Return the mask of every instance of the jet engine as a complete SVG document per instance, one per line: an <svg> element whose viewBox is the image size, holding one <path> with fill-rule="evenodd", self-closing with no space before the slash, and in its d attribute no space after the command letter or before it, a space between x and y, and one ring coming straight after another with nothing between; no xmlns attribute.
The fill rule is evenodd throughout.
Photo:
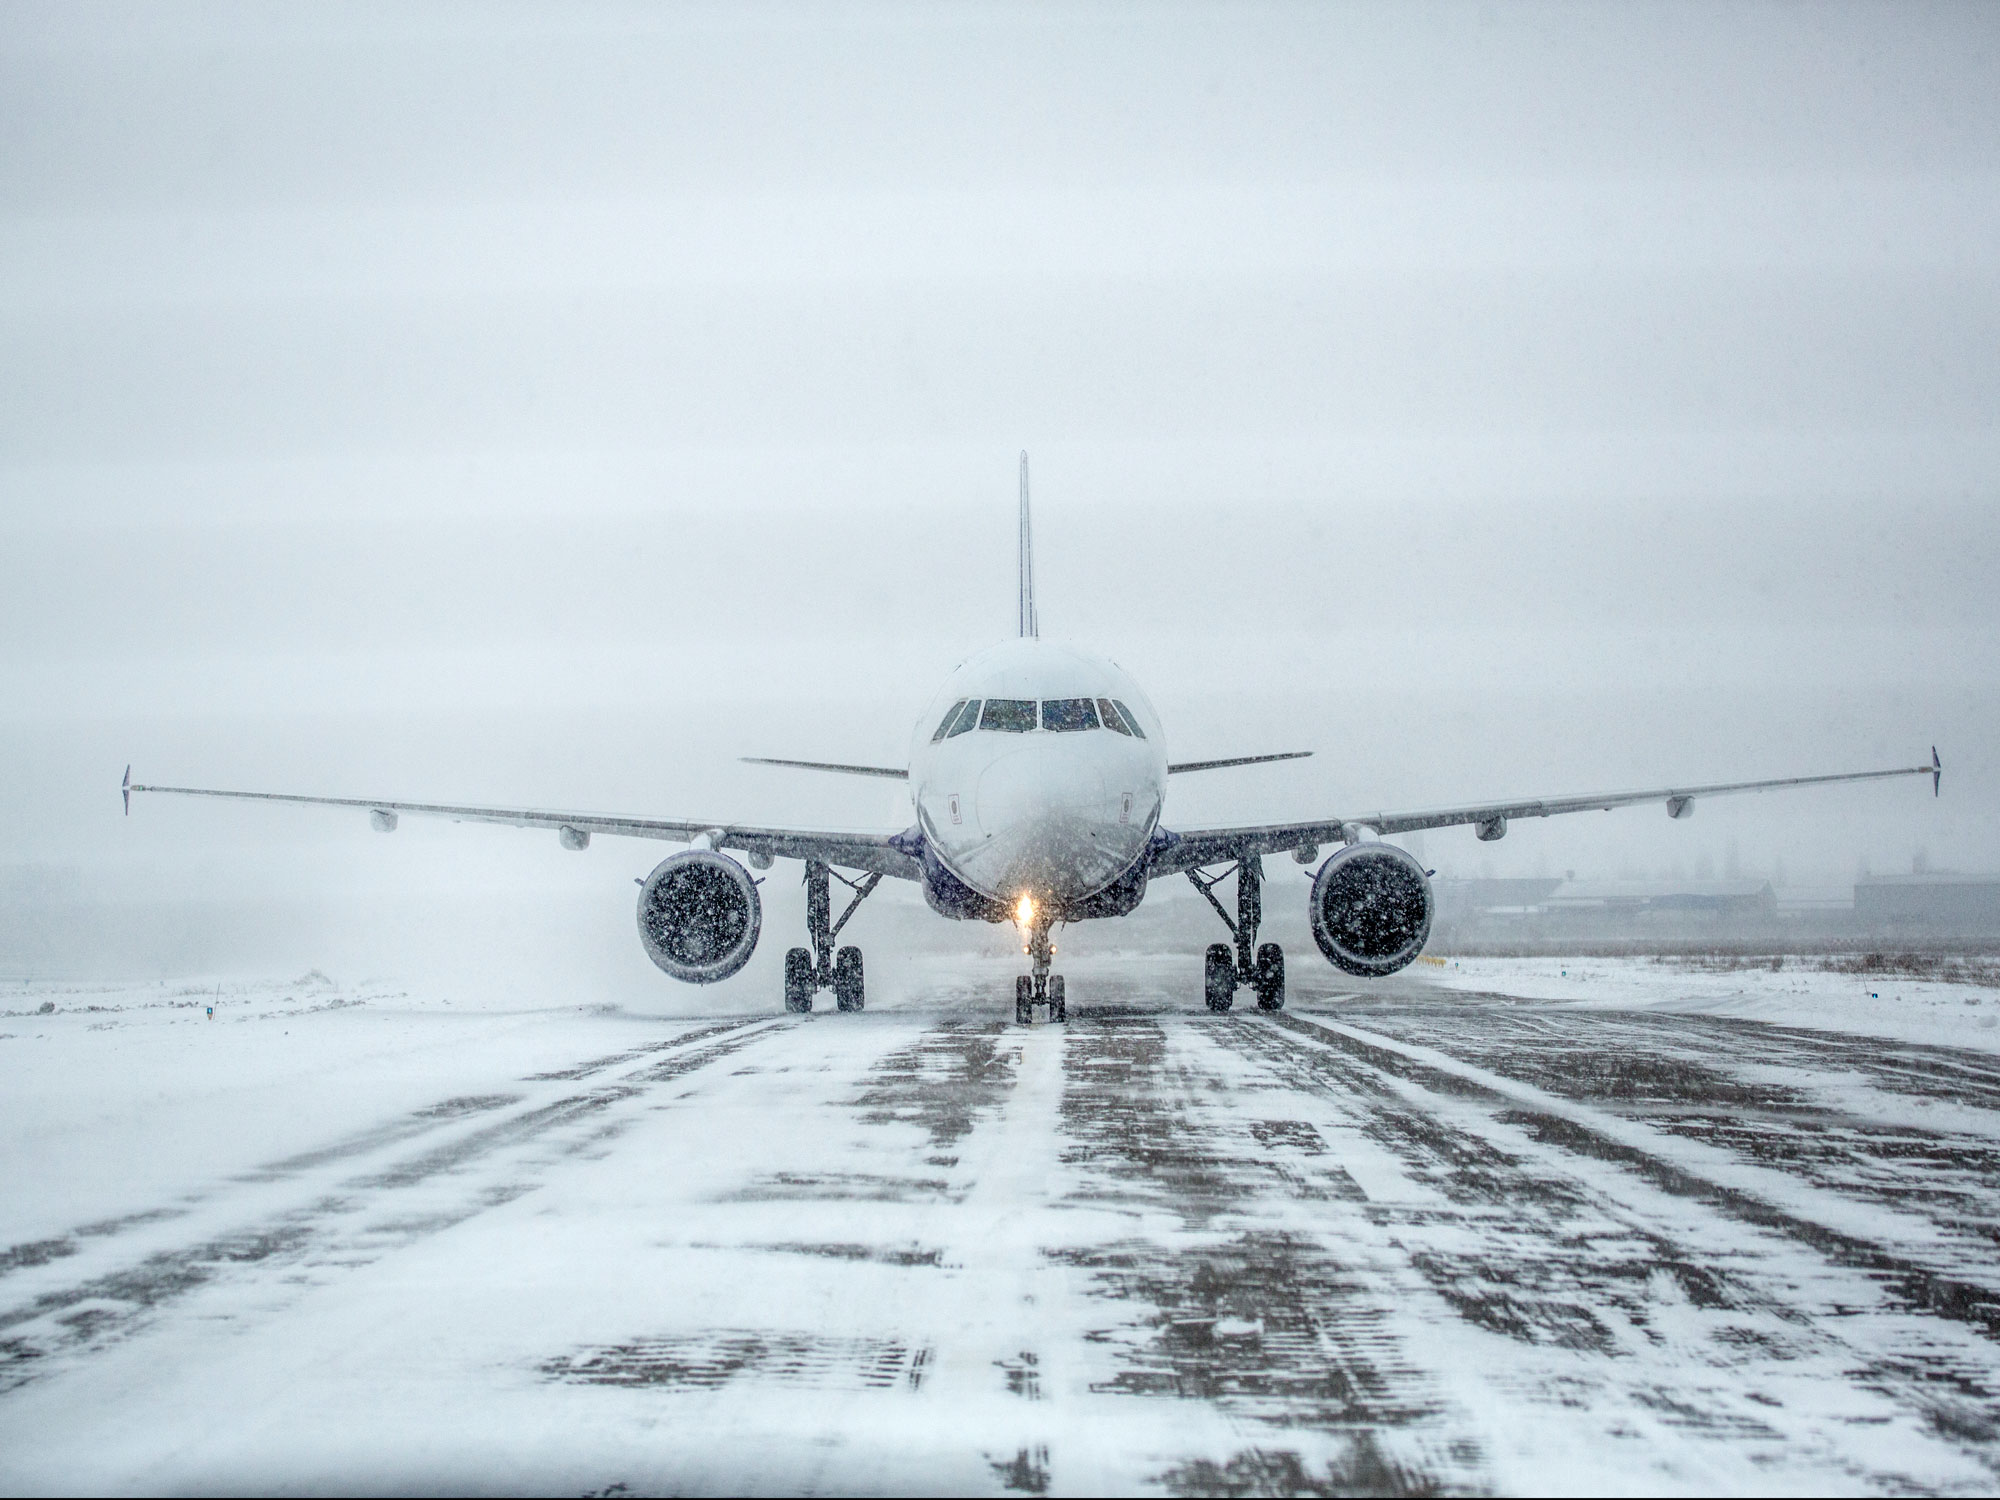
<svg viewBox="0 0 2000 1500"><path fill-rule="evenodd" d="M1402 969L1417 958L1429 934L1435 902L1425 870L1415 858L1397 845L1369 842L1347 846L1331 856L1318 871L1311 890L1309 912L1312 934L1325 957L1341 970L1361 977L1381 977Z"/></svg>
<svg viewBox="0 0 2000 1500"><path fill-rule="evenodd" d="M727 856L705 849L689 849L662 861L643 882L638 904L638 929L649 958L668 975L690 983L713 983L727 978L739 971L750 958L760 934L761 904L757 886L743 866Z"/></svg>

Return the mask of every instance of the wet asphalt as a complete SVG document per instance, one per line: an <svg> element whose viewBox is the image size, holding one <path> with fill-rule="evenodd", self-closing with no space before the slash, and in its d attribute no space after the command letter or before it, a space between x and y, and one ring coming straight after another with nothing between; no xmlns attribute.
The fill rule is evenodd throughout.
<svg viewBox="0 0 2000 1500"><path fill-rule="evenodd" d="M107 1488L530 1489L633 1494L697 1490L1240 1494L1789 1491L1984 1493L2000 1481L2000 1057L1701 1016L1559 1007L1392 982L1353 992L1328 979L1278 1013L1202 1011L1170 964L1104 962L1072 979L1069 1024L1017 1028L975 977L863 1014L660 1022L657 1035L384 1120L181 1200L0 1251L0 1482L22 1490L64 1473ZM144 1443L182 1384L208 1389L262 1362L286 1373L243 1409L257 1442L225 1421ZM127 1457L85 1462L118 1427Z"/></svg>

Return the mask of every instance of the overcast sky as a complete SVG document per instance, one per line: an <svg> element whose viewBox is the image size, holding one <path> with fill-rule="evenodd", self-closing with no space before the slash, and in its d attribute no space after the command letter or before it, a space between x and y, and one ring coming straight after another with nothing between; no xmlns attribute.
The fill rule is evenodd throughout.
<svg viewBox="0 0 2000 1500"><path fill-rule="evenodd" d="M1168 822L1302 815L1671 781L1843 770L1945 755L1944 800L1907 784L1706 806L1686 825L1649 809L1428 842L1447 872L1653 871L1725 860L1836 882L1869 865L2000 866L2000 518L2000 8L1893 6L406 7L0 5L0 863L80 867L93 887L229 891L278 878L300 889L416 877L334 815L153 805L123 824L113 789L127 759L153 780L879 826L907 818L879 787L739 767L739 754L895 760L939 674L1011 627L1014 455L1034 455L1043 630L1107 650L1151 687L1178 756L1314 748L1311 762L1176 782ZM548 839L464 830L421 880L577 879ZM664 850L591 852L624 887Z"/></svg>

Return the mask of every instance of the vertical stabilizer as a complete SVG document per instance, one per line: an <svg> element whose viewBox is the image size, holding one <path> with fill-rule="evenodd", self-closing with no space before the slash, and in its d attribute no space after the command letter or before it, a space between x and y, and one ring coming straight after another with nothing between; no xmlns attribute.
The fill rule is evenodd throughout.
<svg viewBox="0 0 2000 1500"><path fill-rule="evenodd" d="M1032 545L1030 515L1028 454L1021 452L1018 550L1019 634L1021 638L1038 638L1038 627L1034 590Z"/></svg>

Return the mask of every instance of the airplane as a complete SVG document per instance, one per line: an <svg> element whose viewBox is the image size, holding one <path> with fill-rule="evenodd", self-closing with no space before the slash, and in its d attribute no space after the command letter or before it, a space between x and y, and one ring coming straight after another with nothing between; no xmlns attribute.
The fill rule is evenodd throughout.
<svg viewBox="0 0 2000 1500"><path fill-rule="evenodd" d="M1286 854L1307 867L1330 845L1309 890L1310 932L1326 960L1355 978L1387 977L1415 961L1428 938L1435 907L1428 869L1390 836L1467 824L1483 842L1501 839L1515 820L1660 802L1674 820L1690 816L1698 798L1926 774L1939 794L1942 768L1935 746L1928 764L1871 771L1484 802L1444 808L1344 813L1304 822L1172 829L1162 822L1169 776L1307 757L1301 750L1181 763L1168 760L1164 725L1140 685L1107 658L1040 637L1034 587L1027 453L1020 458L1017 635L968 658L940 686L918 721L905 768L752 757L754 763L908 781L915 823L899 832L821 830L579 812L145 785L123 778L125 814L135 792L365 809L375 830L392 833L404 814L555 830L564 850L583 851L597 834L686 842L639 883L638 934L651 962L674 979L702 985L731 977L749 961L761 934L760 873L780 859L803 861L809 943L786 952L783 993L786 1012L809 1013L819 992L831 989L839 1012L861 1011L866 1001L862 952L836 942L848 919L885 878L917 881L928 906L944 918L1018 924L1031 970L1016 977L1016 1022L1067 1020L1065 977L1052 972L1053 927L1126 915L1138 907L1154 879L1183 874L1215 909L1233 940L1211 944L1204 958L1204 1003L1225 1013L1243 988L1268 1012L1285 1004L1285 955L1277 943L1258 944L1264 855ZM1234 874L1234 919L1212 888ZM851 893L839 918L831 914L835 880Z"/></svg>

